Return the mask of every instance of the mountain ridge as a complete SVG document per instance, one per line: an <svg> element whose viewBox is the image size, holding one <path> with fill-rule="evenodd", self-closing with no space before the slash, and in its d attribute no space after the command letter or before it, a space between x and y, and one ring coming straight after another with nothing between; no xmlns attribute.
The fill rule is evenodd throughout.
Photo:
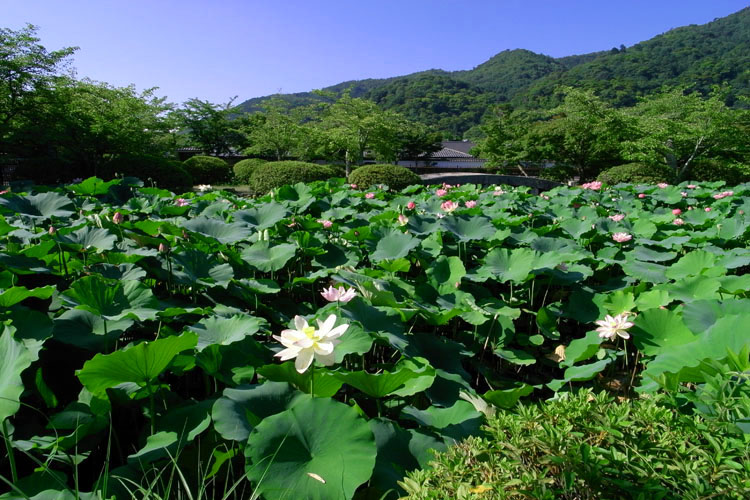
<svg viewBox="0 0 750 500"><path fill-rule="evenodd" d="M406 117L433 125L447 137L458 138L480 122L484 110L493 105L506 102L516 107L531 108L552 108L560 101L555 90L562 85L590 89L616 106L631 106L642 96L655 92L664 86L681 86L707 93L713 85L730 84L728 99L731 105L740 95L750 95L750 6L730 15L705 24L678 27L631 46L557 58L523 49L503 50L470 70L447 71L434 69L386 78L345 81L322 89L339 95L349 89L352 96L371 99L382 107L403 113ZM251 98L238 105L241 110L251 112L260 110L263 102L272 97L280 97L294 106L314 103L327 99L311 92L292 93Z"/></svg>

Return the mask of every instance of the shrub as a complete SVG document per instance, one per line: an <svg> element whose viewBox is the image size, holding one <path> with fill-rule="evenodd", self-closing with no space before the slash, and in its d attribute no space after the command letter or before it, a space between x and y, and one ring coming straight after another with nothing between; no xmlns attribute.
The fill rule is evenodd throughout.
<svg viewBox="0 0 750 500"><path fill-rule="evenodd" d="M248 158L238 162L233 166L234 182L241 184L248 184L253 171L259 166L267 163L267 161L259 158Z"/></svg>
<svg viewBox="0 0 750 500"><path fill-rule="evenodd" d="M262 195L273 189L289 184L295 184L301 182L310 182L320 180L325 180L333 176L331 169L327 166L298 161L279 161L277 162L269 162L255 168L254 172L251 174L249 184L250 190L257 195Z"/></svg>
<svg viewBox="0 0 750 500"><path fill-rule="evenodd" d="M549 168L542 168L539 174L539 178L563 183L574 178L577 174L574 168L566 165L557 165Z"/></svg>
<svg viewBox="0 0 750 500"><path fill-rule="evenodd" d="M114 178L116 174L123 176L137 177L143 181L145 185L149 185L149 179L158 187L172 190L181 191L189 190L193 184L192 176L183 168L183 164L179 161L158 156L142 155L123 155L110 161L103 170L101 177L106 180Z"/></svg>
<svg viewBox="0 0 750 500"><path fill-rule="evenodd" d="M750 182L750 165L738 163L727 163L715 160L704 160L693 164L688 167L687 171L683 177L687 180L703 182L720 181L724 181L729 185L735 185L747 182Z"/></svg>
<svg viewBox="0 0 750 500"><path fill-rule="evenodd" d="M417 184L421 184L421 177L408 169L400 166L387 164L369 165L363 166L350 173L348 181L363 188L368 188L373 185L384 184L395 190L401 190L411 185Z"/></svg>
<svg viewBox="0 0 750 500"><path fill-rule="evenodd" d="M615 166L600 173L597 180L610 185L621 183L643 184L648 183L672 182L674 176L672 171L667 166L653 166L641 163L629 163Z"/></svg>
<svg viewBox="0 0 750 500"><path fill-rule="evenodd" d="M192 177L193 182L197 184L216 184L228 181L231 175L229 165L222 159L216 157L196 155L186 160L183 163L185 169Z"/></svg>
<svg viewBox="0 0 750 500"><path fill-rule="evenodd" d="M750 474L746 466L750 453L741 435L727 434L726 430L696 416L687 416L662 403L663 398L616 402L604 394L595 396L589 391L582 391L577 395L558 395L559 399L537 404L518 406L515 412L502 411L488 420L486 437L474 437L438 455L428 471L414 471L401 483L412 500L452 498L475 498L467 492L481 490L484 499L567 498L703 498L717 492L721 498L747 498L750 491Z"/></svg>

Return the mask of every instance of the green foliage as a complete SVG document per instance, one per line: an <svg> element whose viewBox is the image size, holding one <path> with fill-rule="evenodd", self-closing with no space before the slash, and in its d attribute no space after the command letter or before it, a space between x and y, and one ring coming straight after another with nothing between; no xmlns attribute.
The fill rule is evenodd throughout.
<svg viewBox="0 0 750 500"><path fill-rule="evenodd" d="M684 86L707 95L713 85L728 83L732 90L729 97L730 102L750 91L746 71L746 55L750 50L750 9L746 8L736 13L701 26L694 25L677 28L630 47L622 47L614 53L604 53L590 61L578 65L563 73L553 73L535 82L515 99L515 104L533 107L540 105L547 107L556 102L553 91L560 85L570 85L595 91L604 99L618 106L633 106L639 97L660 91L663 86Z"/></svg>
<svg viewBox="0 0 750 500"><path fill-rule="evenodd" d="M445 134L448 138L461 139L464 132L479 121L492 100L479 89L467 83L442 74L419 74L411 77L405 77L371 91L366 96L384 109L397 112L411 120L431 125Z"/></svg>
<svg viewBox="0 0 750 500"><path fill-rule="evenodd" d="M714 159L724 162L741 160L748 155L745 137L748 129L748 110L733 110L725 105L722 93L717 88L707 99L695 92L687 94L679 87L648 97L627 112L635 121L635 133L625 139L622 144L623 156L627 159L656 165L660 164L670 168L678 179L683 179L692 162Z"/></svg>
<svg viewBox="0 0 750 500"><path fill-rule="evenodd" d="M401 484L412 500L459 498L511 499L516 498L701 498L712 493L730 499L746 498L750 491L750 475L744 465L750 457L750 451L742 437L729 435L719 426L699 418L680 414L661 398L616 402L604 394L594 395L586 390L575 395L562 393L557 399L534 405L518 406L514 411L500 411L487 422L485 437L472 438L438 455L431 470L411 472Z"/></svg>
<svg viewBox="0 0 750 500"><path fill-rule="evenodd" d="M240 130L243 124L243 120L237 120L233 119L238 110L232 106L234 98L225 104L215 104L194 98L183 103L182 108L174 112L174 119L185 129L190 139L189 144L200 148L207 153L217 155L230 153L234 150L243 148L246 144L246 138Z"/></svg>
<svg viewBox="0 0 750 500"><path fill-rule="evenodd" d="M597 179L602 182L612 185L620 183L645 184L656 184L662 182L669 182L673 180L674 172L665 167L648 165L643 163L628 163L610 168L600 173Z"/></svg>
<svg viewBox="0 0 750 500"><path fill-rule="evenodd" d="M286 185L291 185L302 182L310 182L318 180L326 180L332 176L333 170L327 166L297 161L282 161L278 162L269 162L263 165L256 167L250 178L249 186L252 192L259 195L264 194L273 189Z"/></svg>
<svg viewBox="0 0 750 500"><path fill-rule="evenodd" d="M232 168L234 176L234 182L240 184L248 184L251 176L255 169L259 166L267 163L267 160L256 158L247 158L236 163Z"/></svg>
<svg viewBox="0 0 750 500"><path fill-rule="evenodd" d="M350 174L348 179L350 183L356 184L361 188L366 189L373 185L384 184L395 190L401 190L408 186L416 184L421 184L421 180L419 176L407 168L395 165L383 164L385 165L369 165L363 166L357 169Z"/></svg>
<svg viewBox="0 0 750 500"><path fill-rule="evenodd" d="M194 183L199 184L217 184L229 180L231 171L229 166L225 161L220 158L209 156L196 155L187 159L183 163L183 167L192 177Z"/></svg>
<svg viewBox="0 0 750 500"><path fill-rule="evenodd" d="M194 185L192 176L184 167L182 162L159 156L147 155L122 155L109 161L102 172L103 178L108 179L116 178L114 176L136 177L142 180L147 185L153 184L161 188L188 191Z"/></svg>
<svg viewBox="0 0 750 500"><path fill-rule="evenodd" d="M576 174L575 169L569 166L563 165L556 165L549 168L544 168L540 171L539 176L540 178L563 183L572 179Z"/></svg>
<svg viewBox="0 0 750 500"><path fill-rule="evenodd" d="M734 185L746 182L750 182L750 165L744 163L734 162L726 162L719 160L706 159L702 161L698 161L690 165L684 176L687 179L694 181L724 181L729 185Z"/></svg>

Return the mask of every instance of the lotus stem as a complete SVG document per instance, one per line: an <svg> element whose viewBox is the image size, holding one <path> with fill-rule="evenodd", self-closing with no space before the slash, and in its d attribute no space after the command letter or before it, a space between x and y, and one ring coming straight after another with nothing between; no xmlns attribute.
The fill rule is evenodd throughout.
<svg viewBox="0 0 750 500"><path fill-rule="evenodd" d="M311 373L310 390L311 398L315 398L314 389L314 375L315 371L314 360L311 366Z"/></svg>
<svg viewBox="0 0 750 500"><path fill-rule="evenodd" d="M11 471L11 476L13 484L18 483L18 477L12 444L8 435L7 425L7 421L4 419L2 422L2 432L4 441L8 454L9 463Z"/></svg>

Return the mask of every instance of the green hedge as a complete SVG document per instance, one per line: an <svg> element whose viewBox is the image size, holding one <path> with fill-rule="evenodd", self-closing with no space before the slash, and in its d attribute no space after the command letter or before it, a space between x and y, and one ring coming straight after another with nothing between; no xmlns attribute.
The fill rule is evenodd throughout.
<svg viewBox="0 0 750 500"><path fill-rule="evenodd" d="M176 160L156 156L144 155L124 155L110 161L105 167L101 177L107 180L115 177L115 175L136 177L142 180L147 187L152 183L161 188L179 191L186 191L191 189L193 184L193 178L183 167L182 163Z"/></svg>
<svg viewBox="0 0 750 500"><path fill-rule="evenodd" d="M320 180L325 180L334 176L334 172L329 166L297 161L280 161L276 162L269 162L263 165L258 166L251 175L248 185L253 193L257 195L262 195L273 189L289 184L295 184L301 182L310 182Z"/></svg>
<svg viewBox="0 0 750 500"><path fill-rule="evenodd" d="M194 183L199 184L216 184L229 181L231 176L231 170L228 164L223 160L217 157L197 155L187 159L183 163L184 168L192 177Z"/></svg>
<svg viewBox="0 0 750 500"><path fill-rule="evenodd" d="M610 185L615 185L619 183L645 184L649 183L672 182L674 177L673 173L669 168L662 166L652 166L641 163L630 163L613 167L600 173L597 180Z"/></svg>
<svg viewBox="0 0 750 500"><path fill-rule="evenodd" d="M248 184L251 176L255 169L259 166L267 163L269 161L258 158L248 158L238 162L233 166L234 182L240 184Z"/></svg>
<svg viewBox="0 0 750 500"><path fill-rule="evenodd" d="M741 499L750 498L750 451L743 436L713 422L682 414L655 398L616 402L605 394L596 395L582 390L578 395L558 394L559 399L539 404L519 405L514 412L502 411L487 420L486 437L470 438L436 457L432 469L412 471L401 484L411 500L460 498L509 499L606 498L610 499L651 498L687 499L708 498Z"/></svg>
<svg viewBox="0 0 750 500"><path fill-rule="evenodd" d="M363 166L350 173L348 181L364 189L374 185L385 184L390 188L399 191L411 185L417 184L421 184L421 177L408 169L401 166L386 164Z"/></svg>

